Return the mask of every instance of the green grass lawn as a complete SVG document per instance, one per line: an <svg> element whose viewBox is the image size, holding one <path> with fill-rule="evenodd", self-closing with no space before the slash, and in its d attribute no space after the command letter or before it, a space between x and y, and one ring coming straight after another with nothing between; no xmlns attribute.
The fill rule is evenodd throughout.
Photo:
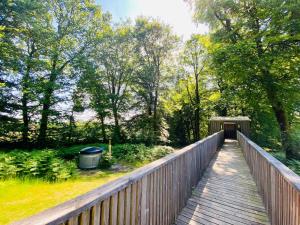
<svg viewBox="0 0 300 225"><path fill-rule="evenodd" d="M55 183L51 183L39 180L27 180L23 181L18 179L12 179L4 181L0 181L0 207L1 211L0 220L0 224L7 224L27 217L75 197L98 187L101 185L118 178L129 172L119 172L105 171L103 172L99 172L93 175L81 175L80 177L67 181Z"/></svg>
<svg viewBox="0 0 300 225"><path fill-rule="evenodd" d="M76 145L69 147L52 150L40 150L28 151L21 149L0 153L0 207L1 211L0 218L0 224L7 224L25 218L66 201L96 188L108 182L118 178L130 172L134 169L140 167L173 151L171 147L157 146L147 147L143 145L124 144L113 146L113 156L114 160L109 163L116 162L120 166L116 169L101 169L86 171L81 171L77 168L77 162L78 152L83 148L87 146L103 146L107 148L106 144L89 144L85 145ZM56 174L60 171L68 171L70 176L66 176L60 179L49 179L49 174L54 178L60 178ZM36 172L39 176L34 175Z"/></svg>

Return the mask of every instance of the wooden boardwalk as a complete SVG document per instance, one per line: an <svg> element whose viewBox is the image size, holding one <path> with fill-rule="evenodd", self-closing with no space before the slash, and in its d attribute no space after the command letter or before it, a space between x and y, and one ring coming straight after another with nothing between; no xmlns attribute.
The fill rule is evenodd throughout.
<svg viewBox="0 0 300 225"><path fill-rule="evenodd" d="M176 220L176 225L182 225L189 224L193 225L204 224L230 224L234 225L257 224L270 224L266 211L261 198L257 191L257 188L253 180L243 155L237 141L226 140L221 150L210 164L194 191L186 206L179 215Z"/></svg>

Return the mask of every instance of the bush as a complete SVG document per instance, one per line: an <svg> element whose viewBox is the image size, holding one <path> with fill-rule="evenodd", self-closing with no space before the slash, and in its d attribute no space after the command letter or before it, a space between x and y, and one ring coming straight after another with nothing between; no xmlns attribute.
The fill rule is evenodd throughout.
<svg viewBox="0 0 300 225"><path fill-rule="evenodd" d="M300 175L300 160L292 159L286 159L285 154L284 152L280 151L275 151L271 152L272 155L288 167L297 174Z"/></svg>
<svg viewBox="0 0 300 225"><path fill-rule="evenodd" d="M15 150L8 153L0 153L0 179L5 179L18 177L19 178L34 178L43 179L51 182L65 180L77 175L77 168L76 161L79 151L87 145L81 145L67 148L58 151L52 150L37 150L29 152ZM111 156L108 151L105 150L101 158L99 167L103 169L107 169L113 164L116 159L131 163L135 162L152 161L160 158L174 151L172 148L164 146L147 147L143 144L124 144L113 146Z"/></svg>
<svg viewBox="0 0 300 225"><path fill-rule="evenodd" d="M286 163L288 167L292 170L297 174L300 175L300 162L299 160L291 159L292 160L287 160L287 163Z"/></svg>
<svg viewBox="0 0 300 225"><path fill-rule="evenodd" d="M162 157L174 151L171 147L163 146L147 147L143 144L122 144L124 145L119 145L113 146L112 151L112 155L117 159L123 160L128 162L145 161L151 161Z"/></svg>
<svg viewBox="0 0 300 225"><path fill-rule="evenodd" d="M11 177L15 177L17 173L18 169L14 163L14 158L11 156L6 156L5 154L1 154L0 157L0 178L2 179L6 179Z"/></svg>
<svg viewBox="0 0 300 225"><path fill-rule="evenodd" d="M138 161L136 160L142 161L146 160L148 157L146 156L152 153L148 152L149 148L148 148L143 144L122 144L124 145L119 145L113 146L112 150L112 154L115 158L127 161L128 162L133 162Z"/></svg>
<svg viewBox="0 0 300 225"><path fill-rule="evenodd" d="M108 151L104 151L101 157L99 164L99 168L104 169L110 168L114 163L114 158L112 156Z"/></svg>
<svg viewBox="0 0 300 225"><path fill-rule="evenodd" d="M174 150L172 147L166 146L155 146L152 151L154 161L155 160L161 158L175 151Z"/></svg>
<svg viewBox="0 0 300 225"><path fill-rule="evenodd" d="M70 161L66 162L61 159L57 158L54 158L49 162L49 166L47 172L45 176L46 180L53 181L67 180L68 179L76 175L77 167L76 163L72 161Z"/></svg>
<svg viewBox="0 0 300 225"><path fill-rule="evenodd" d="M0 155L0 179L5 179L17 177L22 178L39 178L44 179L50 181L54 181L65 180L76 175L76 162L67 162L57 156L57 152L49 150L43 151L34 151L30 152L12 151L12 152Z"/></svg>

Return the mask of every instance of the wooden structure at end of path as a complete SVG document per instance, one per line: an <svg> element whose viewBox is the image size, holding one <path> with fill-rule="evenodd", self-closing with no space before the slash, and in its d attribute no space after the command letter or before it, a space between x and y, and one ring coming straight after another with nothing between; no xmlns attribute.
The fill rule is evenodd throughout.
<svg viewBox="0 0 300 225"><path fill-rule="evenodd" d="M239 116L235 117L212 117L209 121L209 125L208 130L210 135L211 134L224 130L224 137L230 139L236 139L237 137L237 131L241 132L248 137L250 137L250 124L251 120L247 117L243 116Z"/></svg>

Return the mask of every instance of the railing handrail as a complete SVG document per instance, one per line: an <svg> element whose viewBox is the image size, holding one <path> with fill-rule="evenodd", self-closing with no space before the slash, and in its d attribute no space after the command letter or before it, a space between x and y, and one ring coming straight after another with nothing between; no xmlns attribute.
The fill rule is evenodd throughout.
<svg viewBox="0 0 300 225"><path fill-rule="evenodd" d="M263 157L283 176L286 180L288 182L292 185L298 190L296 191L300 191L300 176L299 176L294 172L277 159L275 157L268 153L261 147L254 142L252 141L242 133L238 131L237 131L248 143L249 144Z"/></svg>
<svg viewBox="0 0 300 225"><path fill-rule="evenodd" d="M110 196L125 188L127 186L139 180L145 176L183 155L188 152L195 147L218 135L223 131L219 132L211 135L197 142L187 146L177 151L166 156L136 170L122 177L101 186L91 191L58 205L30 217L17 222L11 224L18 225L29 225L36 224L34 225L45 224L53 224L62 223L73 215L79 214L81 212L93 206L97 202L104 200Z"/></svg>

